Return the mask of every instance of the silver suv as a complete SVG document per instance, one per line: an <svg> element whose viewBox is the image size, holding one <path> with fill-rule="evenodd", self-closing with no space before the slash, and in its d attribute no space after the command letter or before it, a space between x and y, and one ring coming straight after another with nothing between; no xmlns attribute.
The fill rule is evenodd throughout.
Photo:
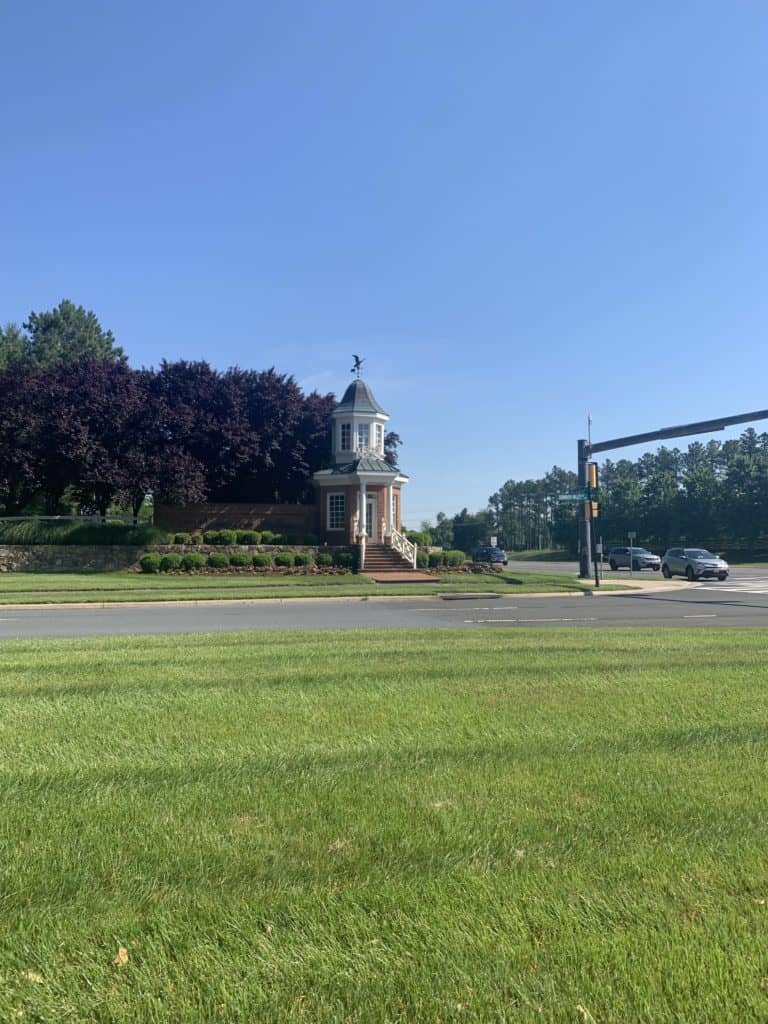
<svg viewBox="0 0 768 1024"><path fill-rule="evenodd" d="M608 562L613 572L622 567L631 568L635 572L645 568L649 568L659 572L661 561L660 557L641 547L619 547L610 549L608 553Z"/></svg>
<svg viewBox="0 0 768 1024"><path fill-rule="evenodd" d="M695 548L672 548L665 553L662 559L661 571L665 578L669 578L674 575L683 575L690 581L705 578L716 578L722 581L727 579L729 572L729 566L727 562L705 549Z"/></svg>

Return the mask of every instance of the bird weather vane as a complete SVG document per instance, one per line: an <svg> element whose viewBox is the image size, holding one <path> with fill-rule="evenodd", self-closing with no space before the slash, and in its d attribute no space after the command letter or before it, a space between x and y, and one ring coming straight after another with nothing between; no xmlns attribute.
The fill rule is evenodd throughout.
<svg viewBox="0 0 768 1024"><path fill-rule="evenodd" d="M360 373L361 367L365 359L353 354L354 361L354 365L350 372L356 374L357 379L360 379Z"/></svg>

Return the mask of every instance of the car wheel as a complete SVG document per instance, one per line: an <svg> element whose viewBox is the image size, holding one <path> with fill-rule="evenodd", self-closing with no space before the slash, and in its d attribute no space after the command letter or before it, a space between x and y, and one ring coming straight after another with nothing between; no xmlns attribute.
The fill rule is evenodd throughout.
<svg viewBox="0 0 768 1024"><path fill-rule="evenodd" d="M695 580L695 574L691 566L687 566L685 575L688 581L691 582Z"/></svg>
<svg viewBox="0 0 768 1024"><path fill-rule="evenodd" d="M617 563L612 558L609 563L610 567L612 571L616 571L617 569Z"/></svg>
<svg viewBox="0 0 768 1024"><path fill-rule="evenodd" d="M671 572L668 566L666 564L661 567L662 575L667 579L671 578Z"/></svg>
<svg viewBox="0 0 768 1024"><path fill-rule="evenodd" d="M632 562L632 568L634 572L639 572L641 567L638 561L634 560Z"/></svg>
<svg viewBox="0 0 768 1024"><path fill-rule="evenodd" d="M728 573L721 573L719 574L718 575L718 580L721 581L725 581L727 578Z"/></svg>

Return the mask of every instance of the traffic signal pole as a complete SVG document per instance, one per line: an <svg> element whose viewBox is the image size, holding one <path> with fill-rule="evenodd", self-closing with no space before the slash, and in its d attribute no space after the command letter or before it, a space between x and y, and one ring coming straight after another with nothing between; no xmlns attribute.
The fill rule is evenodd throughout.
<svg viewBox="0 0 768 1024"><path fill-rule="evenodd" d="M587 490L589 483L588 464L593 455L601 452L634 445L649 441L658 440L722 430L727 426L759 420L768 419L768 409L738 415L666 428L660 430L608 440L604 442L592 443L586 439L578 440L578 487ZM590 528L591 524L587 514L587 502L580 502L581 511L579 518L580 564L579 577L586 579L590 578L590 563L591 559Z"/></svg>
<svg viewBox="0 0 768 1024"><path fill-rule="evenodd" d="M587 502L582 501L578 503L580 508L579 521L579 544L580 554L579 558L580 566L579 577L585 579L591 578L591 525L586 512ZM589 485L588 472L588 463L590 455L589 442L585 439L579 439L578 444L578 489L586 491Z"/></svg>

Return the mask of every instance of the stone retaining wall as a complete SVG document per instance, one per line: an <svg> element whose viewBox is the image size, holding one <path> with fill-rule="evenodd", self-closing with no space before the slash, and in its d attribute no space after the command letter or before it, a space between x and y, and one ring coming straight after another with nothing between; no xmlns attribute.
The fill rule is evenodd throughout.
<svg viewBox="0 0 768 1024"><path fill-rule="evenodd" d="M136 563L145 548L120 545L109 546L65 545L0 545L0 572L102 572L122 570Z"/></svg>
<svg viewBox="0 0 768 1024"><path fill-rule="evenodd" d="M163 553L175 552L182 554L197 552L206 555L213 552L230 554L241 551L277 553L281 551L304 552L315 554L321 549L316 546L284 545L150 545L143 547L116 545L112 546L62 545L0 545L0 572L105 572L137 568L140 556L147 551ZM345 547L322 547L330 553L351 548Z"/></svg>

